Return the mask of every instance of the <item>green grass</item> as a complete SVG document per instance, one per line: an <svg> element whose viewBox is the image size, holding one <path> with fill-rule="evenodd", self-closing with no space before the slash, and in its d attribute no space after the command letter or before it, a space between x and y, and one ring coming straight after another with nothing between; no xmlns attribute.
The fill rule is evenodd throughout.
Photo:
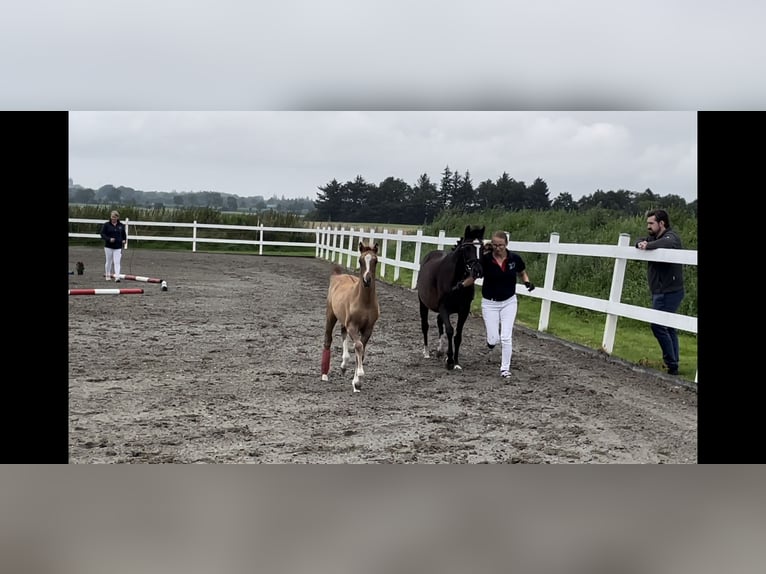
<svg viewBox="0 0 766 574"><path fill-rule="evenodd" d="M597 350L601 348L606 319L606 314L575 308L552 302L547 333L560 338ZM661 351L648 323L619 317L612 356L640 365L660 371L664 370ZM696 334L679 331L680 362L678 375L686 380L693 381L697 372L697 338ZM521 295L519 299L519 306L516 322L537 331L542 301ZM472 312L481 315L481 300L478 294L472 305Z"/></svg>

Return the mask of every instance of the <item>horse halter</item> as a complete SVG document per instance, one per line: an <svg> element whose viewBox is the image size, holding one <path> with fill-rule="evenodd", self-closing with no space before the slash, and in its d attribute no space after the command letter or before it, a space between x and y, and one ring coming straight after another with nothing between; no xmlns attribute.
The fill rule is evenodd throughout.
<svg viewBox="0 0 766 574"><path fill-rule="evenodd" d="M475 239L470 242L462 242L458 245L458 249L462 251L465 264L465 276L472 276L474 279L483 277L483 270L480 261L482 241L478 239ZM467 253L471 253L473 257L468 256Z"/></svg>

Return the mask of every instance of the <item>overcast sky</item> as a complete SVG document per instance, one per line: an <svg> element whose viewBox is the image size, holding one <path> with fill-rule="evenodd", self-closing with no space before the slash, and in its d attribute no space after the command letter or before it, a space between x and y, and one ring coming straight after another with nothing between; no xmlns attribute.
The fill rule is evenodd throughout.
<svg viewBox="0 0 766 574"><path fill-rule="evenodd" d="M762 0L538 0L415 0L131 0L29 0L5 5L0 23L0 108L13 110L132 111L313 111L630 110L651 111L742 110L766 108L766 3ZM358 174L375 183L390 175L411 183L424 171L436 180L444 167L471 172L475 183L506 171L518 180L546 179L554 196L565 191L576 197L600 189L651 190L696 198L693 115L640 116L555 114L543 115L319 114L282 113L250 116L145 116L138 118L72 115L71 177L89 188L105 183L168 190L213 190L239 194L310 196L332 177L344 181Z"/></svg>
<svg viewBox="0 0 766 574"><path fill-rule="evenodd" d="M766 98L766 3L761 0L524 0L130 0L27 0L4 3L0 27L0 107L6 109L143 110L490 109L507 110L572 109L673 110L764 109Z"/></svg>
<svg viewBox="0 0 766 574"><path fill-rule="evenodd" d="M647 188L660 195L676 194L690 202L697 198L697 163L696 112L682 112L370 111L170 112L70 112L69 145L69 175L76 184L96 189L108 183L146 191L215 191L245 196L316 197L317 188L336 178L341 184L360 175L375 185L392 175L414 186L424 172L438 185L445 167L463 174L468 171L475 186L487 179L495 180L504 173L529 185L539 176L547 182L551 199L566 191L576 199L596 192L623 189L642 192Z"/></svg>

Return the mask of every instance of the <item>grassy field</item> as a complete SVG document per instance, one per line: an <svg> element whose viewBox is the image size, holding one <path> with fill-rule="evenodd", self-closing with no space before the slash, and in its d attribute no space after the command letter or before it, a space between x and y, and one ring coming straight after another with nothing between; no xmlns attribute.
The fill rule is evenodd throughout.
<svg viewBox="0 0 766 574"><path fill-rule="evenodd" d="M596 350L600 349L607 315L552 302L548 332L552 335ZM664 371L661 351L648 323L620 317L617 324L614 348L612 355L632 363ZM697 370L697 334L679 331L680 364L679 375L684 379L694 381ZM533 329L537 329L542 301L521 295L519 299L519 309L516 322ZM481 311L480 299L477 295L472 309L480 315Z"/></svg>

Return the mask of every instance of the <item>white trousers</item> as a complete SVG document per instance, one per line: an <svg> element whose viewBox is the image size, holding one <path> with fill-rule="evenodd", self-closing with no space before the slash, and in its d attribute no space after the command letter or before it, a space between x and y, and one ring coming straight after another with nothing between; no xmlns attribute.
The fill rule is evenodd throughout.
<svg viewBox="0 0 766 574"><path fill-rule="evenodd" d="M496 345L499 341L501 344L501 371L510 370L512 354L512 343L513 327L518 307L517 295L515 295L504 301L492 301L488 299L482 298L482 315L486 330L486 337L488 345Z"/></svg>
<svg viewBox="0 0 766 574"><path fill-rule="evenodd" d="M114 249L106 247L104 248L105 256L105 275L108 279L112 273L112 267L114 275L121 275L121 265L122 249Z"/></svg>

